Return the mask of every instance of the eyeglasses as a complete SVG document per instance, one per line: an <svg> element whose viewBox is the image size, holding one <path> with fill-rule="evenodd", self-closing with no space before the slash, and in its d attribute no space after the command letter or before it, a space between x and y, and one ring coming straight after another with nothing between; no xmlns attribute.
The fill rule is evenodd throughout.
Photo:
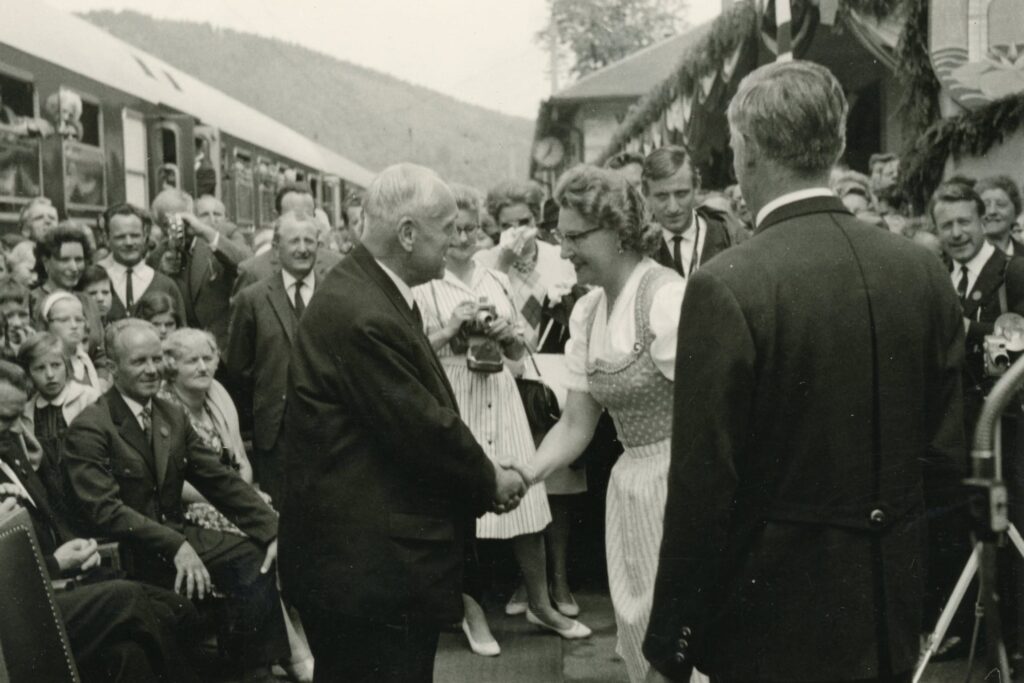
<svg viewBox="0 0 1024 683"><path fill-rule="evenodd" d="M558 242L563 242L575 247L587 236L606 229L605 225L573 233L563 233L555 229L550 232Z"/></svg>
<svg viewBox="0 0 1024 683"><path fill-rule="evenodd" d="M461 227L455 226L455 233L462 236L467 237L472 237L480 230L480 226L465 226Z"/></svg>
<svg viewBox="0 0 1024 683"><path fill-rule="evenodd" d="M534 219L531 217L527 217L514 220L501 221L500 226L502 230L514 227L524 227L534 225Z"/></svg>

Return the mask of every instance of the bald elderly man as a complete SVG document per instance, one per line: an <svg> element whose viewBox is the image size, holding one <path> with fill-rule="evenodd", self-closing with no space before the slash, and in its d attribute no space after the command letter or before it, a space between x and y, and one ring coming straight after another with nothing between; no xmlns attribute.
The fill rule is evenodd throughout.
<svg viewBox="0 0 1024 683"><path fill-rule="evenodd" d="M364 201L365 229L361 245L329 272L306 309L292 346L285 418L286 477L281 526L281 577L286 594L299 609L316 662L316 681L430 682L440 625L460 620L464 551L474 532L474 516L514 508L526 488L517 474L493 465L462 420L450 384L425 334L410 288L442 276L457 211L452 193L434 172L409 163L386 168L369 186Z"/></svg>

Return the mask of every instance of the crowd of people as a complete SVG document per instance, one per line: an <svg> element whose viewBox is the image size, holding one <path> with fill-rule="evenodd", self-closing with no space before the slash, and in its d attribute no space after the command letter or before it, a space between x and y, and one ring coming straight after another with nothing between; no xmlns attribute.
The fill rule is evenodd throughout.
<svg viewBox="0 0 1024 683"><path fill-rule="evenodd" d="M915 217L900 192L898 157L875 154L867 175L840 166L847 103L827 71L799 62L749 75L729 109L737 186L706 189L687 149L674 145L570 169L548 196L536 182L509 180L483 192L406 163L384 170L333 228L306 185L290 182L276 193L274 228L253 235L229 222L220 199L164 189L146 209L123 203L107 208L97 229L60 218L42 196L22 210L20 236L0 257L0 513L29 510L54 584L60 613L85 680L199 680L190 655L215 600L215 634L245 680L269 680L276 665L294 680L430 680L439 622L459 623L473 653L496 657L502 650L488 623L475 538L509 542L522 580L504 610L568 640L590 637L568 577L574 497L587 492L586 457L610 421L622 452L610 474L604 524L607 570L619 642L630 680L704 680L692 667L733 680L871 679L902 680L970 552L968 521L956 479L966 468L965 440L995 379L985 366L984 341L1004 312L1024 313L1024 249L1020 187L1008 176L952 177L937 189L925 215ZM563 358L565 400L536 394L541 352ZM939 654L956 655L969 639L969 618L959 618ZM1016 648L1017 571L1005 578L1012 649ZM1014 412L1004 422L1004 448L1015 453L1024 421ZM777 87L797 87L784 112L771 110ZM916 554L927 504L927 554ZM900 295L924 301L915 313L904 309ZM832 630L803 613L831 614ZM799 566L778 567L788 551Z"/></svg>

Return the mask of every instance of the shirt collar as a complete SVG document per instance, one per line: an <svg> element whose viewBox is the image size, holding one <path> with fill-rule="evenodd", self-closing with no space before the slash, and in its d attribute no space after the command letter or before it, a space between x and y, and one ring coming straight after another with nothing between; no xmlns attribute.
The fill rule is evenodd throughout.
<svg viewBox="0 0 1024 683"><path fill-rule="evenodd" d="M954 271L959 272L962 265L965 265L971 274L977 276L981 271L996 249L993 245L986 240L977 254L965 264L956 264Z"/></svg>
<svg viewBox="0 0 1024 683"><path fill-rule="evenodd" d="M683 242L691 242L697 231L693 228L699 225L700 217L694 210L691 222L684 232L680 233L675 233L662 227L663 238L667 244L671 245L675 236L680 236Z"/></svg>
<svg viewBox="0 0 1024 683"><path fill-rule="evenodd" d="M298 280L298 279L282 268L281 272L286 291L290 291ZM315 287L315 271L311 270L306 276L302 278L303 285L309 287L311 292Z"/></svg>
<svg viewBox="0 0 1024 683"><path fill-rule="evenodd" d="M395 284L410 309L414 307L414 297L411 288L395 273L382 262L375 258L376 263L380 266L385 273Z"/></svg>
<svg viewBox="0 0 1024 683"><path fill-rule="evenodd" d="M69 388L71 383L74 380L69 379L60 393L54 399L49 400L40 395L37 396L35 400L35 406L41 409L51 405L58 407L62 407L68 399Z"/></svg>
<svg viewBox="0 0 1024 683"><path fill-rule="evenodd" d="M118 392L132 412L137 421L140 416L147 407L151 407L152 401L150 400L146 406L131 398L118 389Z"/></svg>
<svg viewBox="0 0 1024 683"><path fill-rule="evenodd" d="M784 194L772 200L762 207L757 214L755 222L755 226L759 226L770 213L787 204L815 197L832 197L836 196L832 190L826 187L815 187L799 190Z"/></svg>
<svg viewBox="0 0 1024 683"><path fill-rule="evenodd" d="M108 275L122 277L125 275L128 267L118 262L111 257L102 264L104 268L108 271ZM133 275L140 275L152 269L143 260L132 266Z"/></svg>

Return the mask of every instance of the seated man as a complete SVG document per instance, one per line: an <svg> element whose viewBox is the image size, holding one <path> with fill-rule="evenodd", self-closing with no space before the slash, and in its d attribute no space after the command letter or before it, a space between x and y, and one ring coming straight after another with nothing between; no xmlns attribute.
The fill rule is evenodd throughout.
<svg viewBox="0 0 1024 683"><path fill-rule="evenodd" d="M205 449L182 409L157 397L163 356L157 331L149 322L127 319L110 324L105 338L113 367L114 387L72 421L66 440L65 457L72 485L82 511L98 534L120 541L132 554L134 577L203 598L215 586L228 597L229 624L240 645L237 650L255 678L269 675L267 664L288 657L290 652L272 566L277 554L277 516L257 493L220 460L220 454ZM187 522L182 515L182 488L186 480L248 536L200 528Z"/></svg>
<svg viewBox="0 0 1024 683"><path fill-rule="evenodd" d="M29 513L51 579L83 574L87 583L69 591L56 591L55 601L67 631L73 655L86 681L197 681L180 654L175 635L177 627L186 627L198 617L191 605L170 591L122 580L102 580L96 541L75 537L63 496L63 482L58 464L42 451L30 431L23 431L20 419L32 385L22 369L9 362L0 361L0 518L23 506Z"/></svg>

